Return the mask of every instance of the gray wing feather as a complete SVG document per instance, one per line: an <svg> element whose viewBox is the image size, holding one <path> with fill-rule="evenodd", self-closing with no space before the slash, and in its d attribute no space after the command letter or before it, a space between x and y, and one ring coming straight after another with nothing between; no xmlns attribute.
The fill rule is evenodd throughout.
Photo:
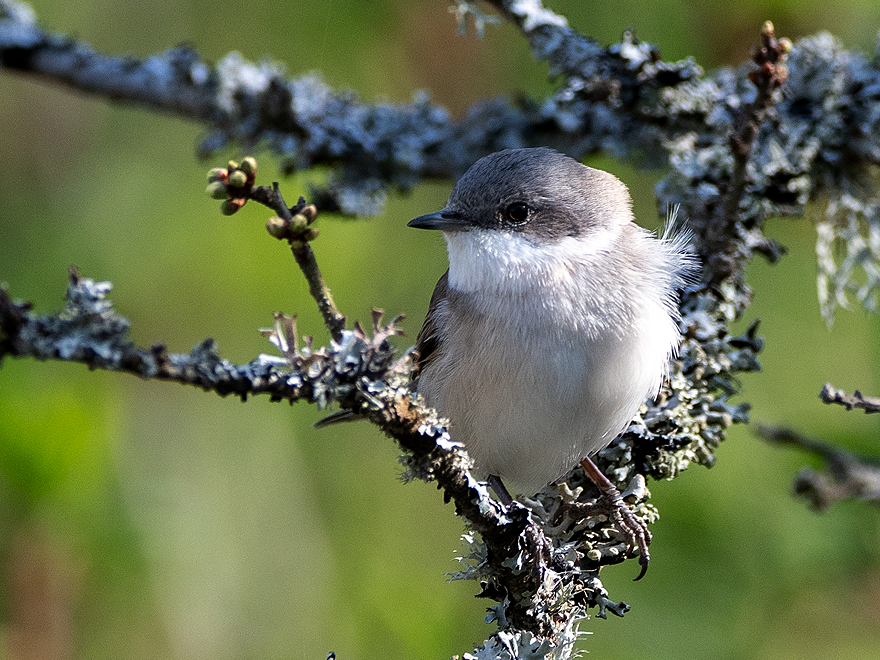
<svg viewBox="0 0 880 660"><path fill-rule="evenodd" d="M438 356L441 343L439 332L437 314L439 305L446 299L449 290L447 270L438 281L430 301L429 308L423 325L417 336L414 360L415 364L414 377L418 377L419 373L423 370Z"/></svg>

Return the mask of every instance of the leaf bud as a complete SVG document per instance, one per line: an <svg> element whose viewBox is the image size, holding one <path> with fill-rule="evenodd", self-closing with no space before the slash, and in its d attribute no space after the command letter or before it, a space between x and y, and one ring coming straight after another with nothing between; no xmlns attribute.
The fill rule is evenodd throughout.
<svg viewBox="0 0 880 660"><path fill-rule="evenodd" d="M273 217L269 218L266 224L266 228L269 234L274 237L280 239L285 237L288 233L288 225L285 220L274 215Z"/></svg>
<svg viewBox="0 0 880 660"><path fill-rule="evenodd" d="M219 167L211 169L208 173L208 182L222 181L226 181L228 174L228 170Z"/></svg>
<svg viewBox="0 0 880 660"><path fill-rule="evenodd" d="M229 176L229 185L233 186L238 188L243 187L247 184L247 175L241 170L236 170L231 172Z"/></svg>
<svg viewBox="0 0 880 660"><path fill-rule="evenodd" d="M299 213L294 215L291 221L290 225L291 233L298 234L302 232L306 229L308 225L308 221L305 215Z"/></svg>
<svg viewBox="0 0 880 660"><path fill-rule="evenodd" d="M317 207L313 204L309 204L304 207L300 212L307 220L308 224L311 224L315 219L318 213Z"/></svg>
<svg viewBox="0 0 880 660"><path fill-rule="evenodd" d="M257 171L257 162L255 158L251 156L247 156L249 157L244 158L241 164L239 169L249 176L249 177L255 175Z"/></svg>
<svg viewBox="0 0 880 660"><path fill-rule="evenodd" d="M224 182L217 180L209 184L206 189L206 193L213 199L222 200L228 198L227 186Z"/></svg>
<svg viewBox="0 0 880 660"><path fill-rule="evenodd" d="M235 198L233 199L226 199L221 205L221 213L228 216L237 212L245 204L246 200L245 198Z"/></svg>

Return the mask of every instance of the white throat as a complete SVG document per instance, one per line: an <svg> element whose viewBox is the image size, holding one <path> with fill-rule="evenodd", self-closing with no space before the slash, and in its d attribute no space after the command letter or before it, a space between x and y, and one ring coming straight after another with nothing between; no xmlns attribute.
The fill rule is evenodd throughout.
<svg viewBox="0 0 880 660"><path fill-rule="evenodd" d="M595 256L611 250L620 233L616 230L601 230L590 235L589 239L566 237L557 242L543 244L536 239L512 232L484 229L444 233L449 255L449 283L452 288L463 293L481 292L485 294L523 292L537 288L536 293L547 286L554 287L570 283L574 275L582 268L589 268Z"/></svg>

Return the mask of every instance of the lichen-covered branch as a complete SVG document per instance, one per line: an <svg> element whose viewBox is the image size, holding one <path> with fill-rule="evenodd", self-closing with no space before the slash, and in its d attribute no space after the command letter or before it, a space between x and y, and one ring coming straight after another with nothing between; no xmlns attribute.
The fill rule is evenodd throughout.
<svg viewBox="0 0 880 660"><path fill-rule="evenodd" d="M774 97L788 76L788 71L785 63L792 44L786 39L780 40L776 38L773 25L768 20L763 27L760 47L753 49L753 59L758 68L749 72L749 79L755 86L757 93L754 99L734 114L734 127L729 137L730 149L734 159L734 164L728 188L725 192L721 213L722 222L711 223L707 228L711 228L711 234L700 237L707 244L703 251L712 254L714 258L729 251L731 242L730 237L737 234L730 230L740 221L739 206L743 198L748 181L747 165L759 131L765 119L767 112L774 104Z"/></svg>
<svg viewBox="0 0 880 660"><path fill-rule="evenodd" d="M843 405L847 410L858 409L863 409L867 414L880 412L880 397L867 397L857 390L851 395L842 390L833 387L830 383L826 383L820 393L820 399L827 404L836 404Z"/></svg>
<svg viewBox="0 0 880 660"><path fill-rule="evenodd" d="M111 288L110 282L98 282L80 277L75 269L71 269L65 309L56 315L30 315L30 304L13 301L6 289L0 288L0 362L5 357L30 357L40 360L60 360L83 363L91 368L125 372L144 378L165 380L198 387L224 396L233 394L245 399L252 394L268 394L274 398L281 398L289 390L270 364L255 361L246 365L235 365L221 358L212 339L208 338L196 346L187 354L169 353L165 345L159 344L146 348L136 347L128 337L130 322L115 312L111 303L106 297Z"/></svg>
<svg viewBox="0 0 880 660"><path fill-rule="evenodd" d="M377 212L389 189L408 189L427 178L454 178L481 156L503 148L542 145L556 146L576 157L599 151L661 163L690 147L699 146L685 173L694 182L712 186L714 170L732 166L728 142L738 110L754 100L756 91L743 70L722 69L707 75L692 59L664 63L658 48L627 33L621 42L605 48L568 27L566 20L534 2L493 1L522 30L537 58L548 61L553 75L562 77L562 89L549 98L517 102L501 99L480 101L458 120L421 93L410 104L368 104L349 91L335 91L313 76L286 78L281 64L265 61L254 65L234 52L213 66L189 48L177 48L142 59L102 54L80 41L44 30L20 2L4 0L0 3L0 63L6 71L22 71L118 102L132 102L200 121L212 130L201 148L208 153L232 141L249 150L258 145L279 154L289 171L325 164L333 172L321 195L311 195L320 209L339 209L351 213ZM757 192L765 191L763 214L801 214L807 200L840 182L834 171L844 162L850 172L868 163L880 163L880 118L875 110L880 99L878 63L858 53L848 53L828 34L796 42L790 57L786 99L769 118L775 123L773 132L759 139L748 177ZM724 153L705 152L718 132Z"/></svg>

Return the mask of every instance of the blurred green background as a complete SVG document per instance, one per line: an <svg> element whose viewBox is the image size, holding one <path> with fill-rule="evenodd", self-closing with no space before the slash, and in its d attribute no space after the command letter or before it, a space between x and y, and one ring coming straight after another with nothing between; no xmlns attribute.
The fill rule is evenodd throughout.
<svg viewBox="0 0 880 660"><path fill-rule="evenodd" d="M490 633L475 583L447 583L463 526L432 486L400 483L394 444L367 424L314 431L320 413L311 407L225 400L196 390L63 364L7 359L0 370L0 646L10 659L322 659L332 649L340 660L443 658L468 651ZM301 332L327 338L290 253L262 229L268 214L254 205L228 219L203 194L205 170L236 152L202 164L193 157L202 126L131 107L120 107L0 71L0 162L5 163L0 198L0 279L44 313L61 307L68 264L114 284L113 299L141 346L160 341L184 353L206 336L215 337L225 357L244 362L271 348L257 332L277 310L299 314ZM625 619L589 620L583 648L598 658L880 658L880 560L877 509L850 502L818 516L790 496L790 480L807 457L767 447L742 426L732 430L711 471L695 466L674 481L650 485L662 519L655 525L651 572L635 585L630 564L602 573L612 596L634 606ZM33 3L44 26L88 41L102 51L143 56L187 41L212 62L234 49L253 61L265 55L286 62L290 75L319 70L335 88L350 87L369 100L406 101L423 88L457 114L485 95L527 93L540 98L552 91L544 64L533 63L525 43L509 24L489 30L485 39L457 36L449 0L284 2L44 0ZM742 377L743 399L754 403L753 420L783 424L875 456L880 418L825 407L816 399L823 382L880 395L877 317L841 310L831 330L820 319L815 289L814 229L806 219L773 220L767 232L791 249L780 265L752 264L748 274L756 299L741 327L758 317L767 343L763 373ZM639 37L657 43L668 60L692 55L707 68L743 62L767 18L793 40L826 28L850 49L873 53L880 17L877 0L595 2L549 1L576 28L609 44L631 25ZM352 319L368 320L371 307L409 315L404 327L414 339L446 257L440 236L405 229L408 219L442 206L452 182L427 186L391 201L382 217L355 221L323 215L315 251L341 308ZM597 159L632 186L638 217L656 225L652 188L663 172L636 171L621 163ZM272 157L262 155L260 180L278 176ZM288 199L305 191L302 179L283 181Z"/></svg>

